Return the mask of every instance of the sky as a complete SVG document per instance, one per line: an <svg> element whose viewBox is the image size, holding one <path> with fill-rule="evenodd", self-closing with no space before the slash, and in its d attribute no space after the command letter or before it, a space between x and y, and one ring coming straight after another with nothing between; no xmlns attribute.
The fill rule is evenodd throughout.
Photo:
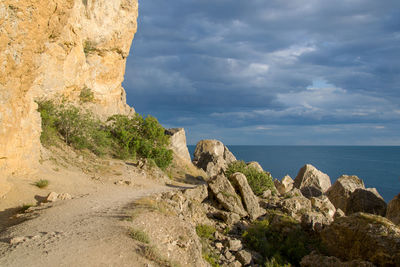
<svg viewBox="0 0 400 267"><path fill-rule="evenodd" d="M125 78L123 85L127 93L127 101L138 113L155 116L166 128L185 127L188 144L195 144L202 139L217 139L229 145L400 145L400 0L339 0L333 1L299 0L286 1L276 0L200 0L139 0L138 30L135 36L127 62Z"/></svg>

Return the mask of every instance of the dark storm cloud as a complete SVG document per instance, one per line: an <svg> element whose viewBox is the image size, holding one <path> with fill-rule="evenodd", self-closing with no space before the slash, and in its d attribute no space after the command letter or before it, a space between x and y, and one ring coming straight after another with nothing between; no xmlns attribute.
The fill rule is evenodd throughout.
<svg viewBox="0 0 400 267"><path fill-rule="evenodd" d="M195 143L194 137L204 136L225 139L232 143L249 143L248 139L241 139L242 131L257 132L251 140L260 143L278 142L285 144L281 136L265 134L269 131L291 130L290 142L301 143L311 136L320 136L320 143L330 142L339 143L351 142L351 134L362 132L365 125L375 130L363 135L361 142L390 143L400 144L400 138L394 134L396 127L388 127L400 123L400 1L351 0L327 1L306 0L290 1L264 1L258 0L240 1L226 0L214 1L174 0L170 1L154 0L140 2L138 29L128 61L124 85L128 94L128 103L134 106L139 113L152 114L167 126L185 126L189 133L189 140ZM352 130L335 135L340 139L334 141L326 131L311 131L320 127L332 129L333 125L347 129L351 124ZM375 136L384 132L386 140L376 141ZM309 132L301 130L300 126L309 127Z"/></svg>

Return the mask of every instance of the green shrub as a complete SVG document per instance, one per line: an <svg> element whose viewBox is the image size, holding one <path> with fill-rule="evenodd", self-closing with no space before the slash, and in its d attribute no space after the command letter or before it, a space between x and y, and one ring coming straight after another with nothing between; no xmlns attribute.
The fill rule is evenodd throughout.
<svg viewBox="0 0 400 267"><path fill-rule="evenodd" d="M220 267L219 262L218 264L219 260L219 256L214 253L203 253L202 256L206 262L207 261L212 267Z"/></svg>
<svg viewBox="0 0 400 267"><path fill-rule="evenodd" d="M216 231L215 227L210 225L202 224L200 224L196 226L196 231L197 235L201 238L204 238L209 240L213 240L214 238L214 236L213 236Z"/></svg>
<svg viewBox="0 0 400 267"><path fill-rule="evenodd" d="M86 39L83 45L83 49L86 56L91 53L95 52L99 49L97 49L95 43L91 41L87 40Z"/></svg>
<svg viewBox="0 0 400 267"><path fill-rule="evenodd" d="M40 188L44 188L48 186L49 182L48 180L42 179L34 183L34 185Z"/></svg>
<svg viewBox="0 0 400 267"><path fill-rule="evenodd" d="M81 91L80 96L79 94L80 101L84 103L89 102L93 102L94 100L94 94L90 88L86 87L84 87Z"/></svg>
<svg viewBox="0 0 400 267"><path fill-rule="evenodd" d="M120 146L120 151L117 156L123 158L139 156L143 158L153 159L157 166L164 169L171 164L173 158L172 151L167 148L169 141L169 136L165 135L165 130L159 123L156 118L149 116L144 119L143 117L136 113L134 116L130 117L122 115L115 115L109 118L110 126L110 131L117 144Z"/></svg>
<svg viewBox="0 0 400 267"><path fill-rule="evenodd" d="M268 220L258 221L254 223L246 230L242 236L246 245L252 249L260 253L266 259L265 266L278 266L285 265L289 263L297 266L304 256L309 254L313 249L318 249L318 241L303 230L298 223L285 217L281 217L278 223L270 224Z"/></svg>
<svg viewBox="0 0 400 267"><path fill-rule="evenodd" d="M148 244L150 243L150 239L146 233L140 230L132 228L130 231L130 236L134 239L140 242Z"/></svg>
<svg viewBox="0 0 400 267"><path fill-rule="evenodd" d="M165 134L165 130L154 117L148 115L145 119L137 113L133 116L117 115L112 116L104 123L97 119L93 113L89 111L83 111L77 107L67 103L56 106L53 101L45 100L41 100L36 102L38 103L38 109L42 118L42 128L41 141L46 146L54 145L57 140L63 139L66 144L78 149L87 149L98 155L109 154L122 159L136 159L136 156L149 159L163 170L171 164L173 157L172 151L168 149L169 141L169 136Z"/></svg>
<svg viewBox="0 0 400 267"><path fill-rule="evenodd" d="M236 161L230 164L229 164L228 168L226 172L226 176L229 177L235 172L239 172L243 173L246 177L249 184L255 195L261 195L265 190L270 189L273 193L276 190L271 175L267 174L268 173L258 171L256 168L249 166L248 167L244 161Z"/></svg>

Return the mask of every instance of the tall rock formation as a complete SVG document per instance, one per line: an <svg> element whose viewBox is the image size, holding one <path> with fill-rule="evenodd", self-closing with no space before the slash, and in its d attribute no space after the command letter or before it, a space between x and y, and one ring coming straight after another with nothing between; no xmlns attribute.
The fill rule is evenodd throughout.
<svg viewBox="0 0 400 267"><path fill-rule="evenodd" d="M92 91L94 99L84 105L102 116L118 113L126 113L134 112L126 103L124 90L121 86L124 76L126 60L137 26L138 5L137 0L31 0L27 1L3 0L0 4L0 196L7 191L6 177L13 173L29 173L39 158L41 125L35 99L43 98L65 98L70 101L79 103L81 91Z"/></svg>

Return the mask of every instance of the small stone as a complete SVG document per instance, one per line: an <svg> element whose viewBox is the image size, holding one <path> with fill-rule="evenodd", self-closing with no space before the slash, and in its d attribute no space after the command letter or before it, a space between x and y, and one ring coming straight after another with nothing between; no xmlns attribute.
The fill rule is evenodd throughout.
<svg viewBox="0 0 400 267"><path fill-rule="evenodd" d="M226 250L224 254L227 260L229 261L233 261L234 259L234 258L231 252L227 249Z"/></svg>
<svg viewBox="0 0 400 267"><path fill-rule="evenodd" d="M238 261L236 260L234 261L227 266L231 267L240 267L243 265Z"/></svg>
<svg viewBox="0 0 400 267"><path fill-rule="evenodd" d="M20 243L24 242L26 240L25 237L15 237L10 240L10 244L14 245Z"/></svg>
<svg viewBox="0 0 400 267"><path fill-rule="evenodd" d="M241 263L244 265L247 265L251 263L252 259L251 253L245 250L240 250L240 251L236 253L236 257L239 261Z"/></svg>
<svg viewBox="0 0 400 267"><path fill-rule="evenodd" d="M231 239L230 241L229 239L228 246L230 251L240 251L238 250L242 249L242 244L240 240L236 239Z"/></svg>
<svg viewBox="0 0 400 267"><path fill-rule="evenodd" d="M52 193L49 193L46 199L46 202L53 202L58 200L58 193L54 192L50 192Z"/></svg>
<svg viewBox="0 0 400 267"><path fill-rule="evenodd" d="M215 246L218 250L222 250L223 246L224 245L220 242L217 242L215 245Z"/></svg>
<svg viewBox="0 0 400 267"><path fill-rule="evenodd" d="M66 193L62 193L60 194L59 194L57 198L61 200L68 200L72 199L72 196L70 194Z"/></svg>
<svg viewBox="0 0 400 267"><path fill-rule="evenodd" d="M269 189L265 191L264 191L262 195L263 198L268 199L270 196L271 198L272 193L270 189Z"/></svg>

